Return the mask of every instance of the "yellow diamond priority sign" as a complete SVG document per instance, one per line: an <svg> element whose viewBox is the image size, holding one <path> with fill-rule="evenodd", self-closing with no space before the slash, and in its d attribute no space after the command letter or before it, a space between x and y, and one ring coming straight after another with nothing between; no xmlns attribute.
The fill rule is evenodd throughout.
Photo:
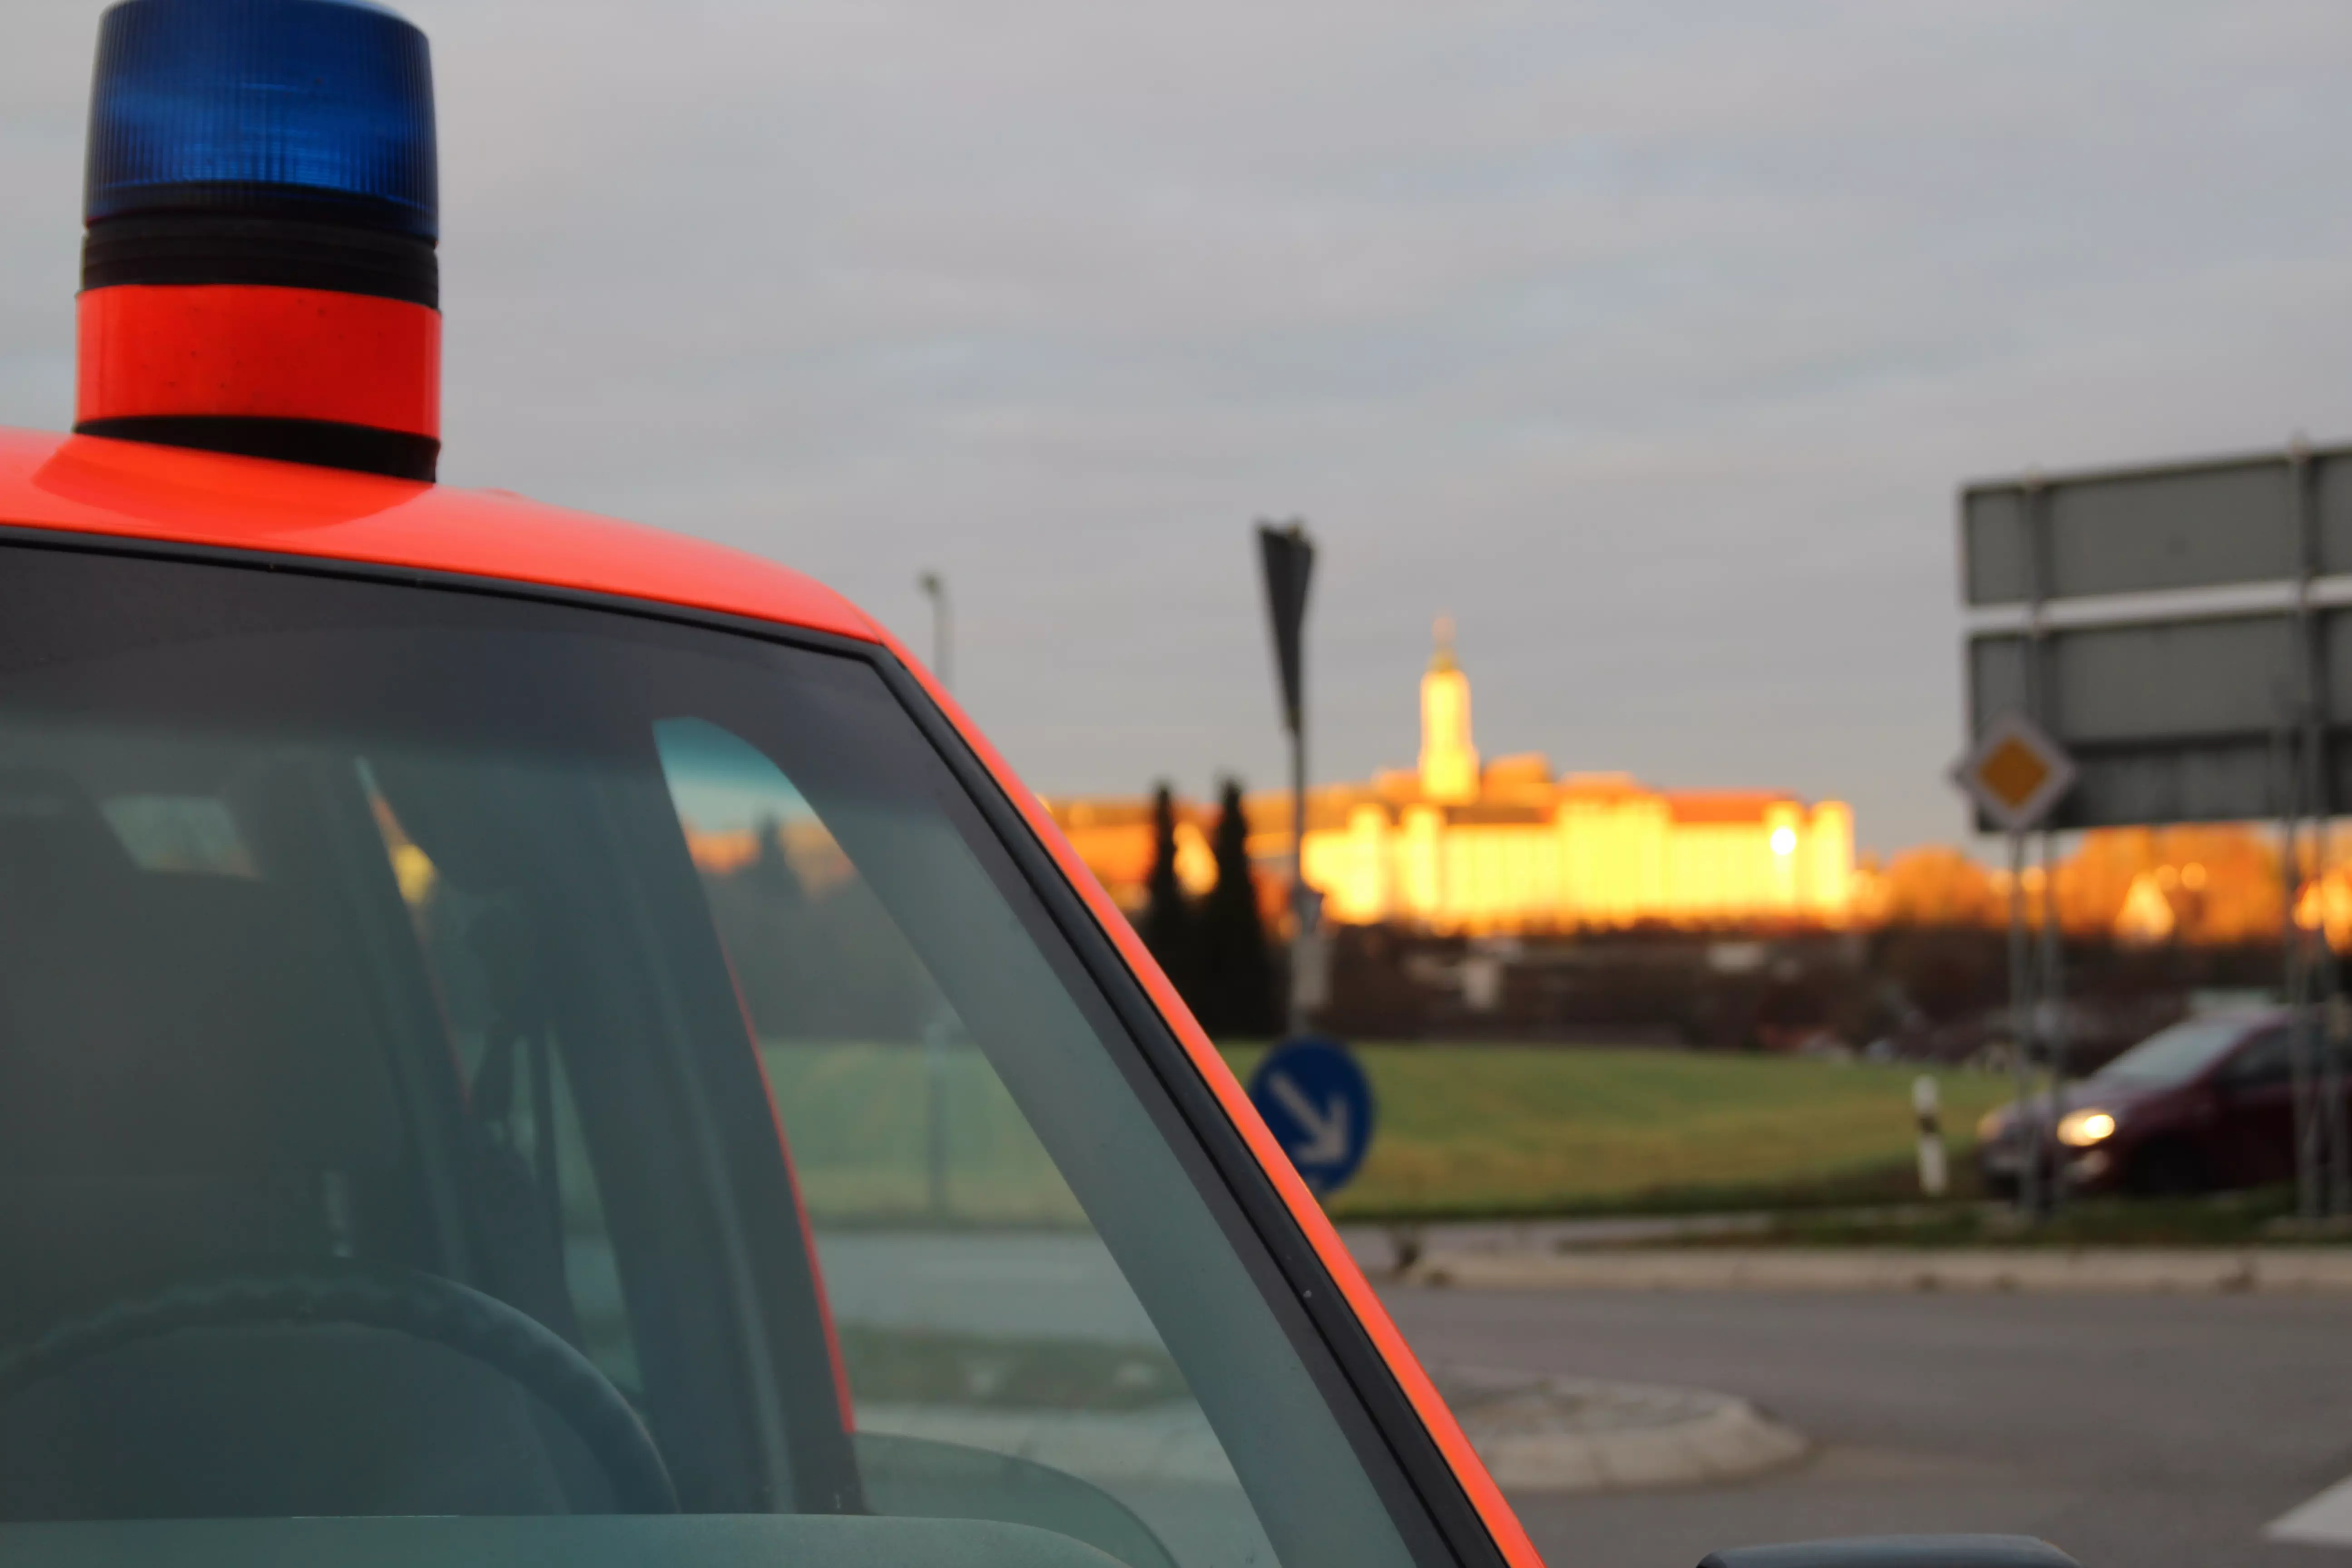
<svg viewBox="0 0 2352 1568"><path fill-rule="evenodd" d="M2038 824L2066 793L2076 778L2076 768L2063 749L2021 713L2009 713L1992 722L1954 768L1952 776L1986 816L2009 832L2025 832Z"/></svg>

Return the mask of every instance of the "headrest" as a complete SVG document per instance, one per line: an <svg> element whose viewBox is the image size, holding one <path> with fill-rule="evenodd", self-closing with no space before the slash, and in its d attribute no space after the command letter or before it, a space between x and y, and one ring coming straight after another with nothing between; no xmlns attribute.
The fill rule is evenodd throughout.
<svg viewBox="0 0 2352 1568"><path fill-rule="evenodd" d="M258 879L138 870L85 793L62 774L0 772L0 1169L85 1176L206 1175L366 1168L396 1163L402 1144L399 1114L362 977L339 942L331 912L303 910L284 888Z"/></svg>
<svg viewBox="0 0 2352 1568"><path fill-rule="evenodd" d="M130 875L135 868L126 850L78 784L66 774L46 768L0 768L0 879L24 893L26 882L38 884L45 892L94 880L110 881Z"/></svg>

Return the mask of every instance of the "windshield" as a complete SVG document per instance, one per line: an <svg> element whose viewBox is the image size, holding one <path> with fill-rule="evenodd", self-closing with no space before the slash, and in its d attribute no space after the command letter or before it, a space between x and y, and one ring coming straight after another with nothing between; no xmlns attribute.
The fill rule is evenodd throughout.
<svg viewBox="0 0 2352 1568"><path fill-rule="evenodd" d="M0 1521L342 1518L643 1514L837 1515L899 1533L852 1552L956 1562L993 1548L983 1528L908 1536L908 1520L994 1521L1147 1568L1273 1563L1402 1568L1402 1487L1329 1388L1317 1349L1284 1326L1134 1048L887 682L862 658L575 607L236 568L11 548L0 584ZM839 1538L803 1533L753 1542L821 1563ZM440 1525L404 1536L420 1556L467 1555Z"/></svg>
<svg viewBox="0 0 2352 1568"><path fill-rule="evenodd" d="M2248 1035L2246 1020L2231 1018L2191 1018L2160 1031L2119 1056L2096 1075L2099 1079L2139 1085L2160 1086L2184 1082L2205 1070Z"/></svg>

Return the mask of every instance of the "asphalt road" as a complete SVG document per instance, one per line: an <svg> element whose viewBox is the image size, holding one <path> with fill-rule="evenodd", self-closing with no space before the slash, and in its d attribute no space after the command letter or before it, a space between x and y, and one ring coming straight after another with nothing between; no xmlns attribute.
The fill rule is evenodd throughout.
<svg viewBox="0 0 2352 1568"><path fill-rule="evenodd" d="M1795 1469L1731 1486L1603 1496L1521 1496L1513 1500L1552 1568L1691 1568L1707 1550L1736 1543L1910 1531L1992 1531L2042 1535L2094 1568L2181 1568L2352 1563L2352 1550L2264 1542L2263 1526L2352 1473L2352 1306L2340 1297L1986 1296L1480 1291L1398 1288L1384 1293L1407 1336L1428 1362L1710 1387L1745 1396L1816 1440L1816 1456Z"/></svg>

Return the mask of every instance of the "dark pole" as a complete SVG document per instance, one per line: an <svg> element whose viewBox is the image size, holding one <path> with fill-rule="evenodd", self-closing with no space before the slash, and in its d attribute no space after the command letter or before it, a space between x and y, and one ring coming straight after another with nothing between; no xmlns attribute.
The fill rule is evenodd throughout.
<svg viewBox="0 0 2352 1568"><path fill-rule="evenodd" d="M1307 824L1307 742L1303 721L1292 730L1292 840L1291 852L1293 932L1293 952L1286 1017L1288 1034L1295 1037L1306 1032L1305 988L1299 969L1308 959L1309 944L1320 938L1309 930L1314 919L1310 893L1303 876L1303 845Z"/></svg>
<svg viewBox="0 0 2352 1568"><path fill-rule="evenodd" d="M2018 1088L2021 1126L2028 1135L2028 1157L2020 1177L2019 1207L2027 1218L2039 1220L2054 1205L2059 1175L2059 1149L2054 1136L2061 1101L2054 1058L2042 1106L2036 1111L2030 1078L2035 1045L2039 1044L2040 982L2056 979L2055 947L2049 951L2046 973L2035 975L2028 942L2028 912L2023 884L2026 867L2026 836L2021 827L2011 834L2012 1000L2019 1057ZM2039 478L2029 474L2021 496L2027 546L2029 647L2025 669L2027 718L2037 725L2045 722L2042 675L2047 656L2043 605L2048 553L2047 515ZM2046 832L2042 838L2045 910L2045 941L2056 941L2055 930L2047 923L2056 910Z"/></svg>
<svg viewBox="0 0 2352 1568"><path fill-rule="evenodd" d="M2299 843L2302 808L2297 753L2300 736L2294 700L2282 698L2281 720L2273 740L2281 815L2281 844L2283 998L2290 1012L2289 1036L2292 1091L2292 1132L2300 1218L2307 1222L2318 1218L2321 1196L2313 1131L2313 1089L2306 1042L2301 1022L2305 974L2297 906L2301 879Z"/></svg>
<svg viewBox="0 0 2352 1568"><path fill-rule="evenodd" d="M2017 1127L2023 1157L2018 1174L2018 1212L2031 1220L2041 1214L2041 1178L2047 1134L2032 1084L2032 1042L2034 1035L2033 974L2030 953L2024 880L2026 835L2021 828L2009 831L2009 965L2014 1058L2012 1070L2018 1116Z"/></svg>
<svg viewBox="0 0 2352 1568"><path fill-rule="evenodd" d="M2293 523L2299 566L2297 587L2298 652L2305 675L2303 782L2314 886L2322 891L2315 923L2305 935L2305 1012L2300 1020L2315 1110L2321 1213L2339 1217L2352 1212L2352 1149L2348 1149L2340 1041L2336 1037L2337 971L2325 916L2328 831L2335 811L2328 761L2326 716L2333 706L2326 658L2314 618L2313 588L2321 564L2309 446L2299 435L2289 444L2288 461Z"/></svg>
<svg viewBox="0 0 2352 1568"><path fill-rule="evenodd" d="M2050 1178L2042 1196L2045 1209L2054 1213L2066 1200L2063 1167L2065 1150L2054 1136L2063 1116L2068 1037L2063 985L2063 938L2057 889L2058 860L2054 834L2045 828L2039 836L2042 890L2041 972L2036 990L2047 1071L2043 1124L2049 1131L2051 1156Z"/></svg>
<svg viewBox="0 0 2352 1568"><path fill-rule="evenodd" d="M1287 1024L1290 1035L1303 1034L1306 1025L1304 971L1315 940L1313 898L1303 876L1303 849L1307 821L1307 747L1303 696L1303 623L1315 549L1300 520L1284 525L1258 524L1257 534L1277 664L1284 721L1291 740L1292 791L1291 899L1293 918Z"/></svg>

